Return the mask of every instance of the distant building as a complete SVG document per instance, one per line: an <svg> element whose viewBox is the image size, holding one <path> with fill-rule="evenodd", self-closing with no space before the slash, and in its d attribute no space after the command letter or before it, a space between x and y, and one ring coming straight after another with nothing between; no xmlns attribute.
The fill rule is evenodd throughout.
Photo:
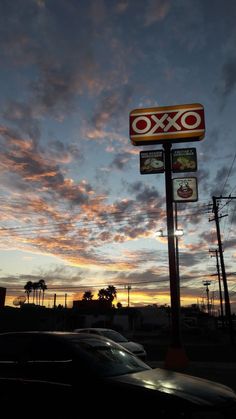
<svg viewBox="0 0 236 419"><path fill-rule="evenodd" d="M0 308L3 308L5 304L6 290L6 288L2 287L0 287Z"/></svg>
<svg viewBox="0 0 236 419"><path fill-rule="evenodd" d="M87 310L92 311L101 311L108 310L112 308L112 302L109 300L102 299L100 300L74 300L73 303L73 309L77 309L85 311Z"/></svg>

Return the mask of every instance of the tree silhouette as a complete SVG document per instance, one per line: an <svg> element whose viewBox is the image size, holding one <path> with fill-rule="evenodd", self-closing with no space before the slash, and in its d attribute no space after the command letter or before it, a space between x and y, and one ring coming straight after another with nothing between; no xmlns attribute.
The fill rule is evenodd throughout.
<svg viewBox="0 0 236 419"><path fill-rule="evenodd" d="M38 295L37 297L38 293L37 295L38 286L38 282L34 282L33 284L32 282L33 296L33 303L35 303L35 299L36 299L36 303L37 305Z"/></svg>
<svg viewBox="0 0 236 419"><path fill-rule="evenodd" d="M112 301L117 297L117 291L115 286L111 285L109 285L106 290L107 290L108 298L111 302Z"/></svg>
<svg viewBox="0 0 236 419"><path fill-rule="evenodd" d="M91 291L89 290L87 291L85 291L83 295L82 300L89 301L91 301L93 299L93 295Z"/></svg>
<svg viewBox="0 0 236 419"><path fill-rule="evenodd" d="M28 281L24 287L26 295L27 295L27 300L29 305L29 300L30 294L32 291L33 285L32 281Z"/></svg>
<svg viewBox="0 0 236 419"><path fill-rule="evenodd" d="M101 300L106 300L108 299L107 290L103 288L101 289L100 289L97 295L98 295L98 299Z"/></svg>
<svg viewBox="0 0 236 419"><path fill-rule="evenodd" d="M44 297L45 291L47 288L47 286L44 280L43 279L39 280L38 284L39 292L39 306L41 301L43 306L44 302ZM42 301L41 298L41 291L42 293Z"/></svg>
<svg viewBox="0 0 236 419"><path fill-rule="evenodd" d="M98 295L98 299L101 300L106 300L112 302L113 302L114 298L116 298L117 294L116 287L112 285L110 285L105 289L103 288L99 290Z"/></svg>

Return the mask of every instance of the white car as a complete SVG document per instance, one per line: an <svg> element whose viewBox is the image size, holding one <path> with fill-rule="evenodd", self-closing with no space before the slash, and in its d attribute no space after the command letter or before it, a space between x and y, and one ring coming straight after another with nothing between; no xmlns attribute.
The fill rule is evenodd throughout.
<svg viewBox="0 0 236 419"><path fill-rule="evenodd" d="M144 348L141 344L134 342L130 341L118 332L112 329L102 328L94 328L90 327L92 328L86 328L74 329L74 332L81 333L88 333L95 334L107 337L108 338L119 344L131 352L142 360L145 361L147 356L146 352Z"/></svg>

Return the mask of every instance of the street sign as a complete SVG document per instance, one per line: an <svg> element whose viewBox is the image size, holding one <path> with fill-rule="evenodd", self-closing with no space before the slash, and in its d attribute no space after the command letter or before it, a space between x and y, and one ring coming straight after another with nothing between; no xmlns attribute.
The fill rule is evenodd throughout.
<svg viewBox="0 0 236 419"><path fill-rule="evenodd" d="M130 126L130 137L132 144L136 146L142 145L159 144L167 142L165 141L176 142L185 142L198 141L204 138L205 132L204 109L202 105L197 103L189 104L173 106L152 108L136 109L130 112L129 120Z"/></svg>
<svg viewBox="0 0 236 419"><path fill-rule="evenodd" d="M172 172L176 173L183 172L192 172L197 171L197 159L196 148L185 148L181 149L173 149L172 152Z"/></svg>
<svg viewBox="0 0 236 419"><path fill-rule="evenodd" d="M196 177L184 177L182 178L174 178L172 179L173 185L173 201L176 202L194 202L198 200L198 196L197 179Z"/></svg>
<svg viewBox="0 0 236 419"><path fill-rule="evenodd" d="M163 173L164 171L164 163L163 150L152 150L148 151L141 151L140 154L140 173L143 174L148 174Z"/></svg>

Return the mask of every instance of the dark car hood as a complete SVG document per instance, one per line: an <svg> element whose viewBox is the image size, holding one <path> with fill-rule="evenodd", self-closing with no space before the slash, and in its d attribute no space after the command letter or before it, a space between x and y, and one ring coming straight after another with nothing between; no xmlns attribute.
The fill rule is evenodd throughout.
<svg viewBox="0 0 236 419"><path fill-rule="evenodd" d="M230 388L221 384L211 381L192 376L163 369L157 368L155 369L147 370L140 372L124 375L112 378L113 381L133 386L142 387L150 390L157 391L163 394L167 393L168 394L196 404L197 405L214 406L226 403L236 403L236 393Z"/></svg>

